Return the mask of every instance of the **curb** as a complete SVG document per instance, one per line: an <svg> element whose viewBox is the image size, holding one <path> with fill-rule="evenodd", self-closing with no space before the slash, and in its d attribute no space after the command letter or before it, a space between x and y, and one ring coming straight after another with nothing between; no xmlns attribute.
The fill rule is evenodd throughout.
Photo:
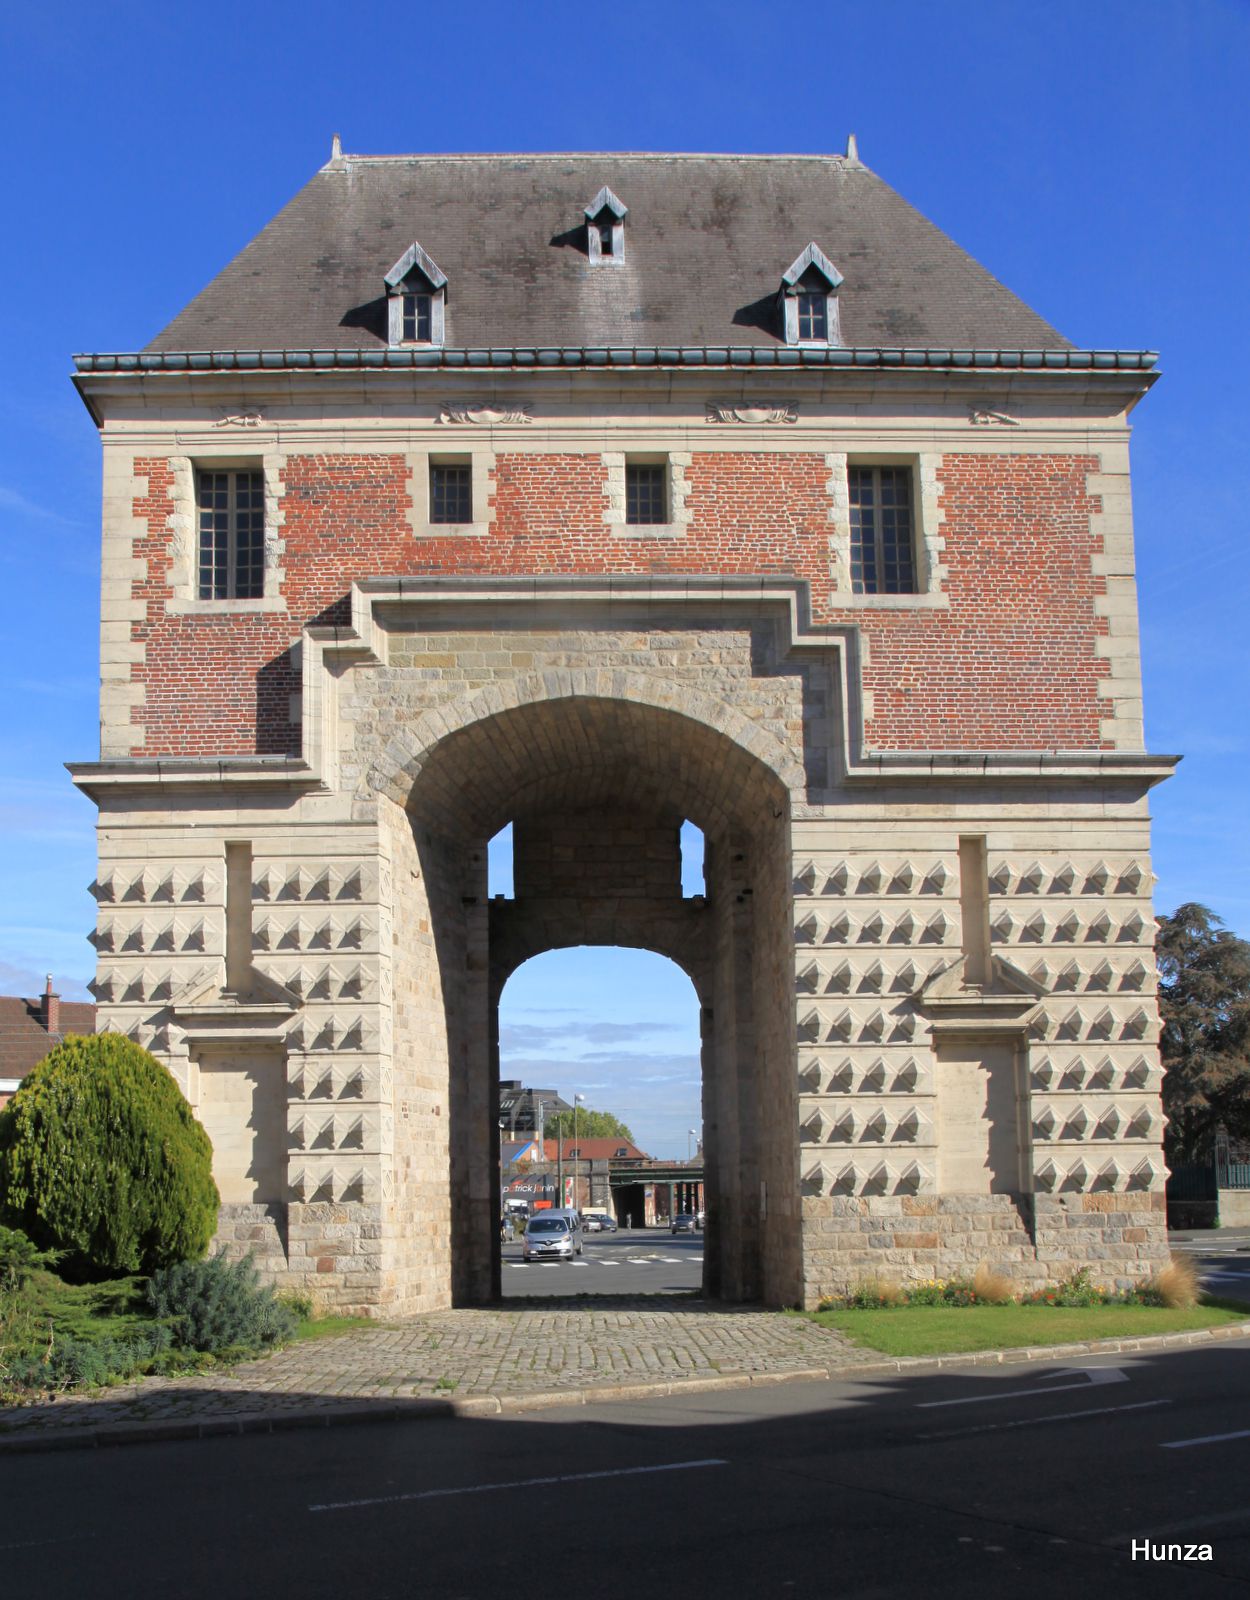
<svg viewBox="0 0 1250 1600"><path fill-rule="evenodd" d="M256 1412L199 1421L138 1422L79 1428L68 1426L26 1436L0 1434L0 1455L106 1448L313 1429L454 1418L493 1417L561 1407L662 1398L692 1393L737 1390L805 1382L849 1381L893 1375L919 1376L962 1367L1021 1364L1106 1354L1168 1352L1250 1338L1250 1319L1240 1323L1180 1333L924 1357L885 1358L866 1362L765 1373L730 1372L710 1377L497 1395L470 1396L459 1400L416 1399L402 1402L345 1404L332 1410L294 1410L283 1413Z"/></svg>

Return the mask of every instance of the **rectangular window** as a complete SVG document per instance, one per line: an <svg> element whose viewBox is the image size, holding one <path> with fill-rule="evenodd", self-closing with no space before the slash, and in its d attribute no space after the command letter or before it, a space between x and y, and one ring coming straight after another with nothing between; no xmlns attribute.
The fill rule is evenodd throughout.
<svg viewBox="0 0 1250 1600"><path fill-rule="evenodd" d="M626 523L633 525L648 525L665 524L669 521L666 466L661 463L627 463L625 467L626 495Z"/></svg>
<svg viewBox="0 0 1250 1600"><path fill-rule="evenodd" d="M431 296L427 294L404 294L403 299L402 336L403 342L422 343L431 343Z"/></svg>
<svg viewBox="0 0 1250 1600"><path fill-rule="evenodd" d="M851 466L848 471L851 533L851 586L854 593L915 593L916 589L910 468Z"/></svg>
<svg viewBox="0 0 1250 1600"><path fill-rule="evenodd" d="M472 494L472 470L469 464L430 463L430 522L442 524L467 524L473 521Z"/></svg>
<svg viewBox="0 0 1250 1600"><path fill-rule="evenodd" d="M828 296L823 293L803 293L798 296L798 337L800 341L828 341Z"/></svg>
<svg viewBox="0 0 1250 1600"><path fill-rule="evenodd" d="M264 592L264 509L263 472L250 470L200 471L197 475L198 561L198 595L201 600L213 600L262 597Z"/></svg>

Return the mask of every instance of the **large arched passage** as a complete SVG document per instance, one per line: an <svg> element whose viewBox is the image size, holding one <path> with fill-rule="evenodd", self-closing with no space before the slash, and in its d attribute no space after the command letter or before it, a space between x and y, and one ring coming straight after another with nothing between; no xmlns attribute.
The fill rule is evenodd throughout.
<svg viewBox="0 0 1250 1600"><path fill-rule="evenodd" d="M499 1294L497 1004L510 972L541 951L576 945L622 945L669 955L691 978L701 1005L707 1203L718 1219L707 1268L707 1287L727 1299L784 1303L801 1295L790 895L789 791L781 748L764 730L704 697L664 706L665 686L619 684L633 699L563 680L547 687L546 697L503 707L475 696L476 717L451 710L389 757L377 775L394 879L395 1072L410 1079L396 1084L396 1234L400 1256L410 1235L415 1263L434 1268L440 1234L451 1244L451 1294L457 1303L485 1303ZM487 890L487 841L508 821L514 829L515 897L491 902ZM686 817L705 833L706 898L682 899L678 832ZM446 1202L441 1199L440 1158L452 1177ZM427 1101L437 1108L428 1118L414 1112Z"/></svg>

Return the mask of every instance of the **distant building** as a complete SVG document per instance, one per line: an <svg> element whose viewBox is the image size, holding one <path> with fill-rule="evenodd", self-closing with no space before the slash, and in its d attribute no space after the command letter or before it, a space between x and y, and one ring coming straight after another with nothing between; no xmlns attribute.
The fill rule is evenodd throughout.
<svg viewBox="0 0 1250 1600"><path fill-rule="evenodd" d="M549 1121L558 1113L573 1110L554 1088L525 1088L519 1080L500 1080L500 1119L507 1123L509 1137L514 1138L523 1134L537 1134L541 1132L539 1114L540 1106L542 1123Z"/></svg>
<svg viewBox="0 0 1250 1600"><path fill-rule="evenodd" d="M52 977L48 975L44 994L36 998L0 996L0 1108L7 1103L31 1069L68 1034L93 1034L96 1030L96 1006L87 1002L65 1002L52 990Z"/></svg>

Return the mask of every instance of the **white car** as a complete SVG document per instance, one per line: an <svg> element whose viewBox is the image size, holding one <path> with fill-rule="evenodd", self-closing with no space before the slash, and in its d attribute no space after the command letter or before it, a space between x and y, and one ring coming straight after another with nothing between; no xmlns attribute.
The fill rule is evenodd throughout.
<svg viewBox="0 0 1250 1600"><path fill-rule="evenodd" d="M567 1261L582 1253L580 1238L575 1238L574 1232L565 1217L548 1213L535 1216L528 1222L523 1240L523 1261L528 1262L542 1259Z"/></svg>

